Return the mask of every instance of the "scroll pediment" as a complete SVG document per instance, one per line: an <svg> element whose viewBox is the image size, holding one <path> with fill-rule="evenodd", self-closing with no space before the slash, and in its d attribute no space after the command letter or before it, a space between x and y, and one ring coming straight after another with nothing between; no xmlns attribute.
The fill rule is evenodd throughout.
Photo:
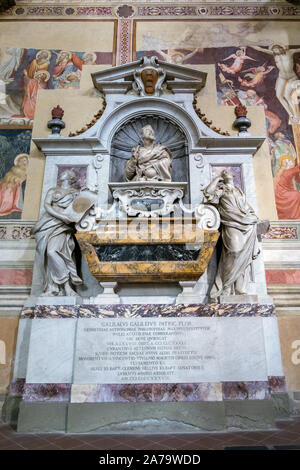
<svg viewBox="0 0 300 470"><path fill-rule="evenodd" d="M159 60L156 56L148 57L144 57L131 63L96 72L91 74L95 88L104 93L129 93L141 96L160 96L167 93L196 93L205 86L207 74L203 72L184 66L172 64L164 61Z"/></svg>

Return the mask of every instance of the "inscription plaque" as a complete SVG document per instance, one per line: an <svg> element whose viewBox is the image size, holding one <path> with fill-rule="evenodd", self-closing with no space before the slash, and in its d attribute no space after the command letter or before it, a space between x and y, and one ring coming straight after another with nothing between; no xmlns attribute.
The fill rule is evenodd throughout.
<svg viewBox="0 0 300 470"><path fill-rule="evenodd" d="M211 318L162 318L130 318L94 319L79 319L78 324L74 371L74 383L81 384L96 383L111 384L134 383L185 383L206 381L214 381L218 373L218 363L216 355L216 320Z"/></svg>

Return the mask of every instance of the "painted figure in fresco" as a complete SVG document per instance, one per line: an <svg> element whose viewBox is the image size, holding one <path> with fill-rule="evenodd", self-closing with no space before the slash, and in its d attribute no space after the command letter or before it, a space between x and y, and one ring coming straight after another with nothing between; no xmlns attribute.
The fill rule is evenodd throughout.
<svg viewBox="0 0 300 470"><path fill-rule="evenodd" d="M272 66L268 66L266 69L265 65L244 70L243 72L249 72L244 75L244 78L238 77L238 80L242 86L247 87L255 88L257 86L261 85L264 81L265 77L276 67ZM246 76L252 79L249 81L245 80Z"/></svg>
<svg viewBox="0 0 300 470"><path fill-rule="evenodd" d="M48 88L47 83L50 77L50 75L48 71L49 67L49 63L51 56L51 52L47 50L41 50L36 53L35 58L30 62L28 66L24 71L24 84L23 99L21 107L23 114L15 114L14 117L24 116L31 120L35 117L34 116L38 89L43 88Z"/></svg>
<svg viewBox="0 0 300 470"><path fill-rule="evenodd" d="M255 49L273 56L275 61L276 66L279 72L275 87L277 97L280 102L289 115L291 124L296 124L300 122L300 117L298 101L300 94L300 81L295 72L294 71L294 62L293 60L294 54L300 52L300 49L293 49L289 50L288 48L278 44L273 44L268 50L258 46L251 46Z"/></svg>
<svg viewBox="0 0 300 470"><path fill-rule="evenodd" d="M272 167L274 176L280 168L279 159L284 155L290 156L293 160L295 162L297 158L296 150L295 149L291 141L281 132L277 132L274 136L275 139L273 147L273 163Z"/></svg>
<svg viewBox="0 0 300 470"><path fill-rule="evenodd" d="M278 217L280 219L300 219L300 194L295 185L300 182L300 165L296 165L295 159L289 155L283 155L278 159L279 168L274 177L274 182L275 198Z"/></svg>
<svg viewBox="0 0 300 470"><path fill-rule="evenodd" d="M221 174L214 178L210 184L204 189L204 202L215 205L220 213L222 225L222 251L215 279L215 282L210 294L211 298L216 299L221 295L243 295L247 293L250 276L251 263L258 256L259 252L257 240L257 228L258 218L252 208L247 201L244 193L239 187L234 185L234 175L226 168Z"/></svg>
<svg viewBox="0 0 300 470"><path fill-rule="evenodd" d="M65 51L61 51L64 53L60 53L60 59L66 57L60 64L60 68L57 63L55 70L55 81L56 87L63 88L79 88L82 68L83 65L93 65L96 63L97 57L96 53L92 52L87 52L83 54L82 59L74 52L71 57L71 61L69 60L70 54ZM65 63L66 59L68 59L67 66L63 69L62 65Z"/></svg>
<svg viewBox="0 0 300 470"><path fill-rule="evenodd" d="M61 51L57 57L56 63L52 71L52 84L54 89L61 88L62 86L61 84L65 82L65 78L69 73L77 71L77 68L74 64L72 60L72 53L68 51Z"/></svg>
<svg viewBox="0 0 300 470"><path fill-rule="evenodd" d="M41 50L36 53L35 59L32 60L28 66L24 71L24 76L28 78L29 79L34 79L35 74L40 71L48 71L51 56L51 52L48 50Z"/></svg>
<svg viewBox="0 0 300 470"><path fill-rule="evenodd" d="M154 144L155 136L153 129L151 125L147 125L141 129L141 135L144 146L138 146L132 149L132 156L126 165L126 178L130 181L171 181L172 161L172 154L168 148L160 144Z"/></svg>
<svg viewBox="0 0 300 470"><path fill-rule="evenodd" d="M268 110L268 107L263 98L257 95L256 91L251 89L247 89L249 90L243 91L239 90L238 95L242 103L246 106L256 106L260 105L264 106L265 112L267 134L274 134L281 124L282 122L280 118L274 113Z"/></svg>
<svg viewBox="0 0 300 470"><path fill-rule="evenodd" d="M219 94L219 104L227 106L236 106L240 104L240 101L237 94L234 89L230 88L222 87L221 92L221 94Z"/></svg>
<svg viewBox="0 0 300 470"><path fill-rule="evenodd" d="M243 65L246 60L249 60L256 61L256 60L246 55L246 47L242 47L236 51L236 53L230 55L222 60L225 61L232 59L234 60L231 66L228 66L224 64L220 63L218 63L218 65L222 71L223 72L229 74L234 75L241 70Z"/></svg>
<svg viewBox="0 0 300 470"><path fill-rule="evenodd" d="M34 116L37 98L37 94L39 89L48 89L48 83L50 76L49 72L46 70L41 70L34 73L34 78L29 78L29 76L25 76L24 80L25 84L25 93L23 98L22 107L24 116L33 121Z"/></svg>
<svg viewBox="0 0 300 470"><path fill-rule="evenodd" d="M190 24L181 35L180 33L181 29L179 27L176 39L176 47L183 49L191 49L195 47L199 47L199 43L203 47L208 47L212 48L217 47L224 47L224 45L236 45L236 47L244 47L246 42L249 45L254 44L254 45L258 44L262 46L269 46L272 42L268 39L261 38L259 41L252 41L250 38L252 34L256 34L262 31L267 25L263 22L244 22L238 23L234 29L232 27L220 22L213 22L207 27L200 27L195 24ZM155 37L152 32L143 35L144 50L150 50L165 49L173 47L174 39L171 44L167 39L167 34L166 32L163 38L160 34L155 34ZM246 37L248 41L244 41Z"/></svg>
<svg viewBox="0 0 300 470"><path fill-rule="evenodd" d="M77 72L71 72L67 73L64 77L64 81L59 78L58 81L60 85L61 88L71 88L69 87L75 88L79 88L80 84L81 73L80 70L75 71Z"/></svg>
<svg viewBox="0 0 300 470"><path fill-rule="evenodd" d="M87 52L83 54L82 59L75 53L72 56L72 61L75 66L80 70L82 70L82 66L85 65L95 65L97 60L97 56L96 53L92 52Z"/></svg>
<svg viewBox="0 0 300 470"><path fill-rule="evenodd" d="M9 56L9 59L0 63L0 80L4 82L5 83L9 83L14 80L11 78L14 73L18 68L21 62L24 53L24 49L22 48L12 48L9 47L5 48L5 55ZM1 55L1 60L2 58L2 53Z"/></svg>
<svg viewBox="0 0 300 470"><path fill-rule="evenodd" d="M5 175L0 181L0 216L5 216L10 214L14 212L21 212L23 207L23 198L21 186L26 179L27 175L27 170L29 159L29 155L24 153L16 156L14 160L14 165Z"/></svg>
<svg viewBox="0 0 300 470"><path fill-rule="evenodd" d="M80 190L75 189L76 177L75 173L71 170L65 170L60 177L60 184L56 187L49 189L46 196L44 204L45 212L32 230L37 242L37 254L39 258L40 266L44 267L44 287L43 296L55 296L60 295L73 296L77 294L71 287L82 284L82 279L78 276L74 256L75 243L73 238L74 230L72 223L74 222L67 213L67 209L78 195Z"/></svg>
<svg viewBox="0 0 300 470"><path fill-rule="evenodd" d="M199 50L199 48L195 48L191 53L185 54L184 53L174 49L169 49L166 53L160 50L156 50L162 56L164 61L174 64L179 65L181 65L195 55Z"/></svg>

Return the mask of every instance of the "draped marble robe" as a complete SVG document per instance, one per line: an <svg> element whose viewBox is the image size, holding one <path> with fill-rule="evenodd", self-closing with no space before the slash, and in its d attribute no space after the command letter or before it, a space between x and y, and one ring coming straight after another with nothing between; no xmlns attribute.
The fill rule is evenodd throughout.
<svg viewBox="0 0 300 470"><path fill-rule="evenodd" d="M57 187L49 189L45 201L51 204L51 213L46 211L33 228L32 232L35 236L37 244L37 253L39 265L44 267L44 292L50 289L54 290L53 295L62 295L60 289L65 283L70 281L73 285L78 285L82 284L81 278L77 275L77 271L74 256L75 243L74 240L74 229L72 225L72 220L65 214L65 210L74 200L77 196L79 192L73 188L67 188Z"/></svg>
<svg viewBox="0 0 300 470"><path fill-rule="evenodd" d="M244 193L239 187L231 185L224 184L217 186L213 194L211 194L204 190L205 202L215 205L219 211L222 224L222 250L215 279L215 282L210 294L211 298L216 298L222 295L239 295L247 294L247 290L250 278L250 272L252 260L258 256L259 252L257 237L257 225L258 219L254 211L247 201Z"/></svg>
<svg viewBox="0 0 300 470"><path fill-rule="evenodd" d="M172 161L172 155L168 148L160 144L154 144L150 147L146 148L142 146L138 146L132 149L132 156L126 165L126 176L127 180L134 181L171 181Z"/></svg>

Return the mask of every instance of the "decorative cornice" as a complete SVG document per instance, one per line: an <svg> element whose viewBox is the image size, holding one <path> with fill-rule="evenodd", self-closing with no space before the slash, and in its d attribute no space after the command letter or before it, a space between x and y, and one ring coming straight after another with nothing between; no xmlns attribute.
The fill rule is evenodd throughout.
<svg viewBox="0 0 300 470"><path fill-rule="evenodd" d="M0 242L3 240L21 240L34 238L32 234L31 235L31 230L36 222L36 221L9 220L3 219L0 222Z"/></svg>
<svg viewBox="0 0 300 470"><path fill-rule="evenodd" d="M84 2L81 0L56 0L56 3L52 0L17 0L16 2L18 6L21 5L23 6L28 5L47 4L54 5L69 5L86 3L91 5L95 5L112 4L121 5L120 0L109 0L105 1L97 0L85 0ZM212 0L209 2L199 2L199 0L160 0L158 4L168 5L175 6L173 5L192 4L200 4L211 3L224 5L225 4L239 4L248 3L247 0ZM132 5L143 4L157 4L159 0L126 0L124 3ZM263 4L283 3L282 0L257 0L250 3Z"/></svg>
<svg viewBox="0 0 300 470"><path fill-rule="evenodd" d="M300 18L300 7L283 1L274 1L239 2L232 0L228 2L215 1L205 2L189 1L171 2L142 0L138 2L129 1L122 3L115 0L101 2L97 0L90 0L84 4L78 0L61 1L57 0L54 4L51 0L45 1L18 1L16 6L10 8L5 12L0 15L0 19L47 18L51 18L67 20L89 18L100 19L98 18L140 19L145 18L154 19L169 18L167 19L193 18L204 19L210 17L221 19L226 18L277 19Z"/></svg>

